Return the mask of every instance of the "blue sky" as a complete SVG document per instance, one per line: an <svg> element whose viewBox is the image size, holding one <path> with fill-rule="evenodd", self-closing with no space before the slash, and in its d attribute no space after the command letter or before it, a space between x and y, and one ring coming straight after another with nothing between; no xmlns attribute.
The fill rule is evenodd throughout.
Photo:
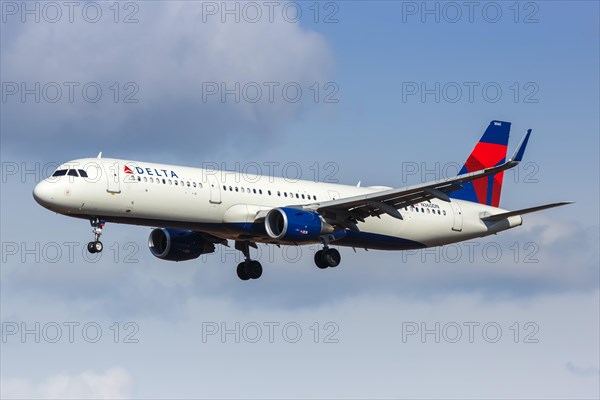
<svg viewBox="0 0 600 400"><path fill-rule="evenodd" d="M3 2L0 44L2 95L0 116L2 171L1 214L2 225L1 314L3 334L1 367L2 397L191 397L254 398L258 397L563 398L597 398L599 394L599 130L599 5L593 2L478 2L470 23L464 3L426 3L440 10L440 21L422 13L423 2L321 2L316 23L314 3L277 4L271 22L265 4L258 2L263 16L255 23L242 13L239 24L223 13L221 2L135 2L115 15L110 3L78 3L72 24L65 15L53 24L51 10L41 11L39 24L22 12L20 3ZM432 178L462 163L491 119L513 122L509 152L529 127L534 130L522 167L506 176L500 205L510 210L565 199L577 204L526 217L522 227L495 237L430 252L404 253L342 249L342 266L321 272L312 263L313 248L260 250L265 276L249 285L234 277L235 253L226 249L195 261L174 264L155 259L146 248L147 228L119 225L107 226L103 239L108 250L98 262L90 262L81 251L91 236L87 222L54 215L36 205L30 193L48 165L104 152L105 156L197 166L210 162L227 166L276 163L275 175L283 175L286 165L299 165L304 178L334 179L350 184L401 186ZM100 342L90 343L79 334L71 344L64 336L56 343L6 333L15 326L33 328L35 324L96 323L104 331ZM214 335L202 339L208 325L235 329L236 323L249 329L271 323L300 325L303 338L294 344L277 332L273 341ZM412 323L428 328L461 326L464 334L456 344L443 334L439 343L431 336L401 336ZM263 88L261 101L251 102L252 91L224 97L206 92L208 87L234 86ZM472 342L467 339L465 323L499 326L504 334L494 344L478 330ZM102 89L102 97L93 103L85 99L80 88L91 85ZM287 85L302 88L299 102L288 101L280 89ZM127 321L135 323L137 343L123 343ZM100 21L90 24L80 10L102 9ZM13 89L34 88L40 82L40 102ZM303 14L295 23L280 12L300 8ZM406 90L424 87L435 90L423 98ZM267 84L275 85L274 102L267 101ZM64 91L56 102L49 101L56 85ZM75 86L73 102L68 100L67 82ZM483 87L502 90L497 101ZM449 23L458 4L463 15ZM490 22L498 8L502 13L497 22ZM121 336L114 343L115 321ZM139 22L123 23L128 14Z"/></svg>

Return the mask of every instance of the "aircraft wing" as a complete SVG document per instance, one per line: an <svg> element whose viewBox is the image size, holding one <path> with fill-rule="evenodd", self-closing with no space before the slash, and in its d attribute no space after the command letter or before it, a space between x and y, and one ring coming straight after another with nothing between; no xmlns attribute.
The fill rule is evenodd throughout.
<svg viewBox="0 0 600 400"><path fill-rule="evenodd" d="M461 183L484 177L515 167L522 159L531 131L530 129L520 143L512 158L500 165L494 167L460 175L454 177L401 188L381 191L355 196L328 201L311 203L299 207L319 212L324 218L349 229L358 230L356 221L364 222L365 217L377 216L387 214L395 218L402 219L402 216L398 209L413 205L434 198L449 202L449 193L462 188Z"/></svg>

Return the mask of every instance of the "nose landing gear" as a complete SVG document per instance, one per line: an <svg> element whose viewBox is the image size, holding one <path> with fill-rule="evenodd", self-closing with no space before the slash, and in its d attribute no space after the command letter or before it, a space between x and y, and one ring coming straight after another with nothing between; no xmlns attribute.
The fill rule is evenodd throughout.
<svg viewBox="0 0 600 400"><path fill-rule="evenodd" d="M87 248L88 252L92 253L100 253L103 249L103 243L99 240L102 234L102 230L106 222L95 217L90 219L90 223L92 227L92 231L94 234L95 240L88 243Z"/></svg>

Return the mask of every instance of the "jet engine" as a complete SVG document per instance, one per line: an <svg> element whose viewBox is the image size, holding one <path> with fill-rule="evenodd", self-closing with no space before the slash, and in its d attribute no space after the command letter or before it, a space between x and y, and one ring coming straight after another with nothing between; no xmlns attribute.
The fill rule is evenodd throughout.
<svg viewBox="0 0 600 400"><path fill-rule="evenodd" d="M334 229L331 225L324 221L319 214L315 212L286 207L271 209L267 214L264 221L266 231L269 237L286 241L296 242L317 239L320 235L332 233Z"/></svg>
<svg viewBox="0 0 600 400"><path fill-rule="evenodd" d="M193 231L158 228L151 231L148 241L149 248L152 254L160 259L174 261L183 261L197 258L202 254L211 253L215 251L215 247L213 243L207 241L198 233Z"/></svg>

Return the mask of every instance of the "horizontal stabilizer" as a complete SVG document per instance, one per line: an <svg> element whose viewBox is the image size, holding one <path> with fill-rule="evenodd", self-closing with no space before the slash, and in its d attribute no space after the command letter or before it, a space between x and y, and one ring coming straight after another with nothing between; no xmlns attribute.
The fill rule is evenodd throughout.
<svg viewBox="0 0 600 400"><path fill-rule="evenodd" d="M560 202L543 205L524 209L502 213L481 218L482 221L497 221L502 220L509 217L535 212L546 209L574 203L573 202Z"/></svg>

